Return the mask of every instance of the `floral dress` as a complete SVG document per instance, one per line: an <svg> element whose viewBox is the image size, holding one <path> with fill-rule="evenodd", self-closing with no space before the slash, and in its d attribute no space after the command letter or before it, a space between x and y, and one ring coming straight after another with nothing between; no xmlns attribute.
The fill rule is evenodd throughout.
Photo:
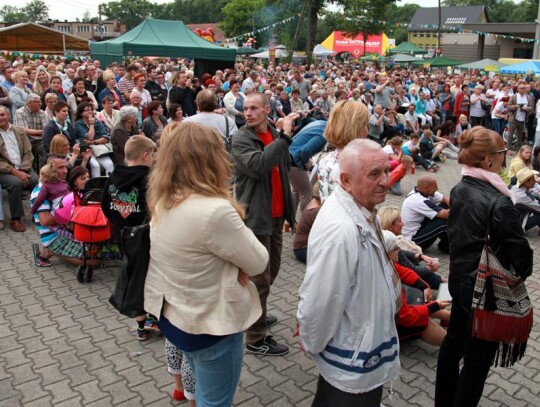
<svg viewBox="0 0 540 407"><path fill-rule="evenodd" d="M339 156L340 152L337 150L333 150L333 151L321 153L317 161L317 172L319 184L319 190L321 203L323 203L331 194L339 184Z"/></svg>

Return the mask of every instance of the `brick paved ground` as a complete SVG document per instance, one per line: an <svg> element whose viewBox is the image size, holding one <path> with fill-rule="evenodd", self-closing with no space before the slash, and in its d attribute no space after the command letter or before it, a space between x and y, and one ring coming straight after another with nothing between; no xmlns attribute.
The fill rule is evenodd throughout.
<svg viewBox="0 0 540 407"><path fill-rule="evenodd" d="M163 406L174 404L168 394L172 388L172 379L167 373L164 354L163 338L154 338L142 344L136 340L133 321L117 314L107 301L114 283L116 268L96 270L93 284L83 285L76 281L72 268L56 261L53 268L37 269L32 263L31 243L36 241L36 233L30 228L25 234L14 233L7 229L0 233L0 406L111 406ZM310 406L318 374L313 364L295 345L292 335L297 304L297 293L304 274L304 267L295 260L291 251L291 236L286 237L282 269L269 298L271 310L280 320L271 330L277 339L291 345L291 353L285 357L265 358L247 355L235 401L237 406ZM486 386L481 406L540 406L540 325L535 322L526 356L514 369L493 369ZM391 401L385 392L384 404L388 406L431 406L433 402L437 349L416 340L402 345L402 372L400 380L393 383L395 392ZM441 192L448 193L459 177L459 168L455 162L447 162L437 176ZM528 281L529 293L536 307L535 315L537 322L540 299L540 277L536 266L535 275ZM410 190L416 178L425 173L420 170L404 179L404 191ZM428 254L440 258L443 274L447 273L448 257L432 249ZM540 247L540 238L532 231L527 234L535 250ZM388 203L399 204L402 199L389 195ZM540 250L535 253L535 265L540 264ZM25 223L30 226L30 218L25 218ZM4 196L4 208L9 213Z"/></svg>

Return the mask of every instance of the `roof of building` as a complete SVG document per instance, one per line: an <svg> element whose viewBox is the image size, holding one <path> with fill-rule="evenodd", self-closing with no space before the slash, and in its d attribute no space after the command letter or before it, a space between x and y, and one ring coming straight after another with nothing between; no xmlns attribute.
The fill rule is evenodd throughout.
<svg viewBox="0 0 540 407"><path fill-rule="evenodd" d="M451 26L458 27L464 24L480 23L485 13L485 6L457 6L455 7L441 7L441 24L444 26ZM428 7L426 8L418 8L410 23L408 31L425 31L425 29L418 26L430 25L437 26L439 21L438 12L438 7Z"/></svg>

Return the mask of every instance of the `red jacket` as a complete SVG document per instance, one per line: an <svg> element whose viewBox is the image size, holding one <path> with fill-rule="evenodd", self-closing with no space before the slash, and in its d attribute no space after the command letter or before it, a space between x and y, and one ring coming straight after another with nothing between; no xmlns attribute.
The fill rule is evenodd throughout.
<svg viewBox="0 0 540 407"><path fill-rule="evenodd" d="M405 289L402 289L402 306L398 315L398 324L407 327L419 327L428 325L430 312L428 308L429 305L434 303L435 301L421 305L408 305L406 302L406 294ZM395 262L394 264L395 268L399 275L402 282L410 286L415 286L420 282L425 288L429 288L429 285L422 280L414 271Z"/></svg>

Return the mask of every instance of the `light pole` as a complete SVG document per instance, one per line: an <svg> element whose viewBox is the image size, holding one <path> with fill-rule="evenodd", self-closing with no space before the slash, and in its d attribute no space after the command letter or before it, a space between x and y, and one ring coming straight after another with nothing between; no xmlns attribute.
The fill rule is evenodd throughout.
<svg viewBox="0 0 540 407"><path fill-rule="evenodd" d="M437 39L437 49L435 55L435 56L439 56L441 52L441 31L442 19L441 4L441 0L438 0L438 20Z"/></svg>

